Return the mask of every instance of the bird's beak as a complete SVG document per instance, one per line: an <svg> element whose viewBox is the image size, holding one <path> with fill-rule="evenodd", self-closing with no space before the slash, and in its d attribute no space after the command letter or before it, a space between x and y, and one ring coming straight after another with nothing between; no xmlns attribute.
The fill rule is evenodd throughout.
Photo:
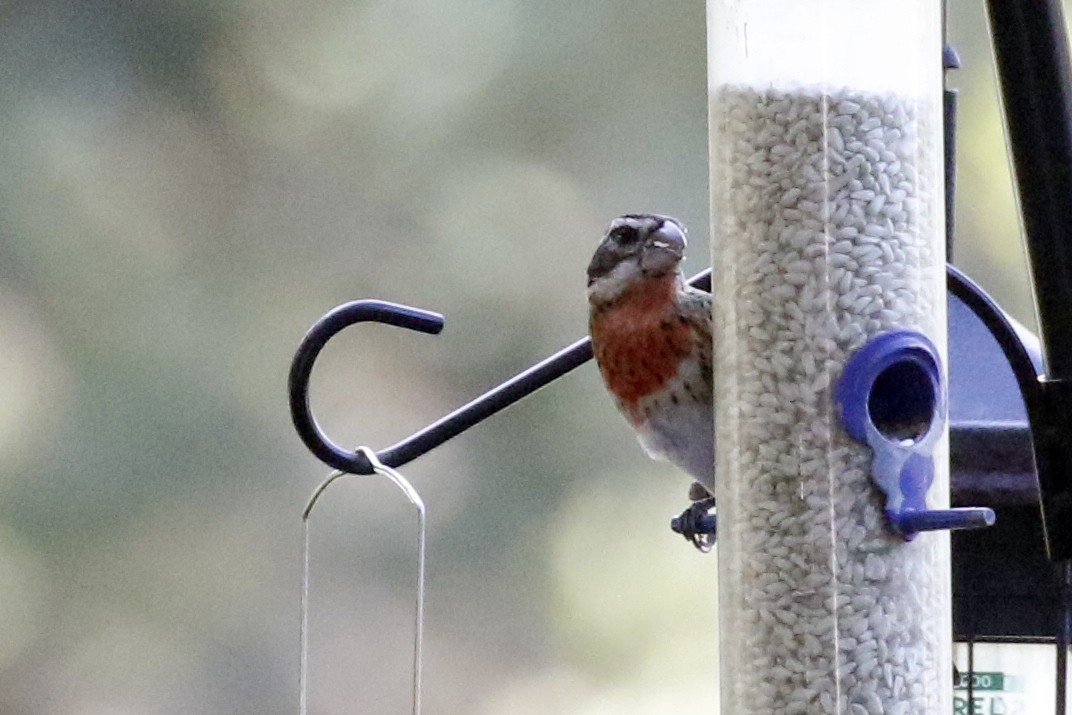
<svg viewBox="0 0 1072 715"><path fill-rule="evenodd" d="M657 248L667 250L679 257L683 256L687 241L684 229L677 222L667 218L654 234L652 241L652 245Z"/></svg>
<svg viewBox="0 0 1072 715"><path fill-rule="evenodd" d="M676 265L682 259L687 244L687 240L683 228L673 220L667 219L656 231L651 240L650 245L641 258L640 264L642 269L660 272Z"/></svg>

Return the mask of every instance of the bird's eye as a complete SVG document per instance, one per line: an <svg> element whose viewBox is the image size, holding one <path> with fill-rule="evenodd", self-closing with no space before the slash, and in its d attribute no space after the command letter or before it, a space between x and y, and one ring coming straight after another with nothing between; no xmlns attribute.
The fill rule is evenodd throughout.
<svg viewBox="0 0 1072 715"><path fill-rule="evenodd" d="M612 234L619 244L628 245L634 244L639 240L640 236L639 232L635 226L629 225L622 225L615 228L612 232Z"/></svg>

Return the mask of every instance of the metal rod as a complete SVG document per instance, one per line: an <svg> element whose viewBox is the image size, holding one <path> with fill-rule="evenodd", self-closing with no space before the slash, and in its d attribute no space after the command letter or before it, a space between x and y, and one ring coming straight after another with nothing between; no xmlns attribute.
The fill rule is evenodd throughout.
<svg viewBox="0 0 1072 715"><path fill-rule="evenodd" d="M1045 369L1043 410L1031 414L1048 552L1052 560L1072 558L1072 344L1072 137L1072 81L1067 34L1060 0L987 0L987 9L1030 264L1039 319Z"/></svg>
<svg viewBox="0 0 1072 715"><path fill-rule="evenodd" d="M1021 210L1036 293L1047 373L1050 379L1072 379L1072 187L1072 87L1067 36L1060 0L987 0L987 6Z"/></svg>
<svg viewBox="0 0 1072 715"><path fill-rule="evenodd" d="M968 650L968 664L967 697L967 709L970 713L973 709L975 672L974 657L975 638L974 633L969 638L967 642Z"/></svg>
<svg viewBox="0 0 1072 715"><path fill-rule="evenodd" d="M957 89L949 89L947 82L950 70L961 68L960 59L954 47L946 42L943 49L943 80L944 84L943 95L943 109L944 127L943 131L944 149L946 244L947 261L952 262L953 254L955 227L956 163L956 134L958 95Z"/></svg>
<svg viewBox="0 0 1072 715"><path fill-rule="evenodd" d="M1072 560L1067 560L1058 564L1057 569L1060 593L1060 601L1058 611L1059 620L1056 635L1056 702L1055 715L1066 715L1068 702L1067 680L1068 676L1068 654L1070 643L1072 639Z"/></svg>
<svg viewBox="0 0 1072 715"><path fill-rule="evenodd" d="M352 474L371 474L374 468L363 455L340 448L324 434L312 415L309 396L309 382L316 359L329 339L346 327L361 322L378 322L436 335L442 328L444 319L440 315L410 307L378 301L363 300L341 305L325 315L307 333L293 359L289 379L289 395L292 420L300 437L314 455L333 468ZM382 463L395 468L408 463L581 365L593 357L589 338L583 338L403 440L375 454ZM710 290L710 268L688 279L690 284L703 290Z"/></svg>

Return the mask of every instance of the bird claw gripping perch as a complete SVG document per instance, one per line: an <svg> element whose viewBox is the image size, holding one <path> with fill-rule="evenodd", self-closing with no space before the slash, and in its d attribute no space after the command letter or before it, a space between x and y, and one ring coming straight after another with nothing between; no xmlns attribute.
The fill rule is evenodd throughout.
<svg viewBox="0 0 1072 715"><path fill-rule="evenodd" d="M908 542L920 531L977 528L993 525L995 518L993 510L981 506L928 511L925 498L934 478L934 451L942 436L947 418L946 390L942 384L942 371L936 347L926 336L912 330L900 330L877 335L856 352L846 364L835 393L842 425L849 435L872 450L871 478L886 497L885 511L890 527Z"/></svg>
<svg viewBox="0 0 1072 715"><path fill-rule="evenodd" d="M680 534L700 551L706 553L712 549L716 541L717 529L717 515L709 512L715 507L715 500L713 496L695 501L678 516L671 519L671 529L676 533Z"/></svg>

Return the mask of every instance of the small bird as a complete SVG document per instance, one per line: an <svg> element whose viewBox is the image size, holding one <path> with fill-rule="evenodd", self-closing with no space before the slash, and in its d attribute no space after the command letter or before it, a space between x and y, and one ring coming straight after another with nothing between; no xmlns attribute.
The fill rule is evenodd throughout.
<svg viewBox="0 0 1072 715"><path fill-rule="evenodd" d="M681 517L696 520L714 505L714 425L712 401L712 319L710 294L686 285L680 266L686 245L686 230L675 218L652 214L630 214L614 219L596 250L587 269L587 294L589 306L589 328L594 355L606 386L650 457L668 460L691 475L696 481L688 492L693 505ZM710 548L710 543L695 532L685 534L701 551Z"/></svg>

